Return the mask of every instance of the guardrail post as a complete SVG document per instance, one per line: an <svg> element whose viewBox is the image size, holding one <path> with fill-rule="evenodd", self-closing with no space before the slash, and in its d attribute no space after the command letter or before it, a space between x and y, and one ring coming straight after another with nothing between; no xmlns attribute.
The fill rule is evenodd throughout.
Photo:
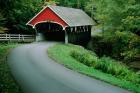
<svg viewBox="0 0 140 93"><path fill-rule="evenodd" d="M23 43L24 41L24 35L22 35Z"/></svg>
<svg viewBox="0 0 140 93"><path fill-rule="evenodd" d="M9 40L11 43L11 35L9 33Z"/></svg>
<svg viewBox="0 0 140 93"><path fill-rule="evenodd" d="M19 35L18 38L19 36L18 40L20 41L20 33Z"/></svg>
<svg viewBox="0 0 140 93"><path fill-rule="evenodd" d="M7 33L6 35L6 41L7 39Z"/></svg>

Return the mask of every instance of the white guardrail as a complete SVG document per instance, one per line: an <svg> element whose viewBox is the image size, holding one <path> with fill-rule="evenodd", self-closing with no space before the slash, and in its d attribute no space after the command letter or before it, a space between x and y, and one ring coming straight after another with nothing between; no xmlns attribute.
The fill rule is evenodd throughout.
<svg viewBox="0 0 140 93"><path fill-rule="evenodd" d="M35 36L33 35L29 35L15 34L0 34L0 41L12 41L25 42L31 42L35 41Z"/></svg>

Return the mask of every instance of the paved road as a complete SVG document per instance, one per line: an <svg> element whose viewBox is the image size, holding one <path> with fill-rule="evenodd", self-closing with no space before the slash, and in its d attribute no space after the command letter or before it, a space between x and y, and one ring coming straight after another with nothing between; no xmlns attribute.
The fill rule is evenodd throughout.
<svg viewBox="0 0 140 93"><path fill-rule="evenodd" d="M66 68L50 59L47 54L47 48L53 45L55 43L49 42L47 43L37 43L26 45L21 46L13 50L10 54L8 58L8 62L11 69L13 75L17 81L21 86L22 90L23 88L24 93L132 93L128 91L106 83L92 78L86 76L73 71Z"/></svg>

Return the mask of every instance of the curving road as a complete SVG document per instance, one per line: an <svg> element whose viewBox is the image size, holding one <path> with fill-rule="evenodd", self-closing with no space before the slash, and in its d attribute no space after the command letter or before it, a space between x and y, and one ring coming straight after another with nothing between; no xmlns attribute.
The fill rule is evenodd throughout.
<svg viewBox="0 0 140 93"><path fill-rule="evenodd" d="M48 43L43 42L45 43L35 43L21 46L15 49L9 54L8 61L10 67L13 75L25 93L132 93L128 91L101 81L91 78L73 71L66 68L50 59L47 54L47 48L55 44L56 43L50 42L46 42Z"/></svg>

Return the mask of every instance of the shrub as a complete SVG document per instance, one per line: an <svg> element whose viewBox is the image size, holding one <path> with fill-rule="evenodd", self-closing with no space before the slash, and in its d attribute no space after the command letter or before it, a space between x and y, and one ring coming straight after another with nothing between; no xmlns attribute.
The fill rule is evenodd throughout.
<svg viewBox="0 0 140 93"><path fill-rule="evenodd" d="M135 48L136 49L132 49L124 52L120 55L124 56L124 61L128 62L135 61L137 60L136 56L139 55L139 50Z"/></svg>
<svg viewBox="0 0 140 93"><path fill-rule="evenodd" d="M71 56L79 61L84 64L91 67L96 67L94 66L98 63L96 63L98 59L95 55L95 54L92 53L87 51L82 51L72 50L70 54L71 54ZM93 55L94 55L94 56L93 57Z"/></svg>
<svg viewBox="0 0 140 93"><path fill-rule="evenodd" d="M102 36L96 36L92 37L92 39L88 45L88 49L90 49L95 52L101 57L104 55L109 56L118 60L121 60L127 62L132 62L136 60L134 58L135 56L140 54L140 41L139 43L140 39L140 36L137 35L131 32L125 32L117 31L115 32L107 31L105 32L104 32Z"/></svg>
<svg viewBox="0 0 140 93"><path fill-rule="evenodd" d="M126 79L124 80L130 81L134 83L138 83L136 84L140 83L140 80L139 75L134 72L128 68L128 67L121 63L108 57L104 57L106 56L99 58L95 55L91 55L93 54L91 53L90 52L85 50L85 51L72 50L70 53L71 56L80 62L90 67L94 67L94 68L99 70L105 73L111 74L112 75L121 79Z"/></svg>
<svg viewBox="0 0 140 93"><path fill-rule="evenodd" d="M90 42L88 43L87 48L88 49L94 52L100 57L103 57L101 56L106 55L111 56L112 54L112 44L109 40L108 42L104 41L103 42L103 37L101 36L96 36L92 37Z"/></svg>
<svg viewBox="0 0 140 93"><path fill-rule="evenodd" d="M116 61L117 60L114 60L108 57L104 57L100 58L100 63L101 67L97 69L101 69L103 72L111 74L119 78L134 82L135 83L139 83L140 82L139 75L134 72L128 68L128 67L121 63Z"/></svg>

